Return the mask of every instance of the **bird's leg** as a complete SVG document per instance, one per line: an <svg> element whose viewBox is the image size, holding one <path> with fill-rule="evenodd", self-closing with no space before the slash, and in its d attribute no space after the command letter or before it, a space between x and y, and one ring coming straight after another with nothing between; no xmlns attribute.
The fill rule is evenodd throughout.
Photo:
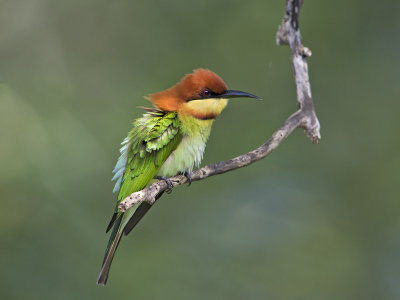
<svg viewBox="0 0 400 300"><path fill-rule="evenodd" d="M192 178L190 173L186 170L187 171L185 171L181 174L186 177L188 182L188 186L190 186L192 182Z"/></svg>
<svg viewBox="0 0 400 300"><path fill-rule="evenodd" d="M167 183L168 187L168 189L164 191L167 192L168 194L172 192L173 186L173 185L170 179L166 177L162 176L157 176L155 177L159 180L163 180Z"/></svg>

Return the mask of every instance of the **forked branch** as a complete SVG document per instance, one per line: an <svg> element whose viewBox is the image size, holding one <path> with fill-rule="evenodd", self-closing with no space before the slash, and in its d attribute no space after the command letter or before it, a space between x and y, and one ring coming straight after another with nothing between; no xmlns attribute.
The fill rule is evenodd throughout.
<svg viewBox="0 0 400 300"><path fill-rule="evenodd" d="M303 46L299 29L299 13L303 0L287 0L285 13L281 24L277 33L276 40L278 45L288 45L291 49L298 103L299 109L289 117L281 127L263 144L258 148L245 154L239 156L232 159L208 165L197 170L191 174L192 181L196 181L237 169L251 164L265 157L270 153L298 127L303 128L313 143L317 143L321 139L320 130L320 125L315 112L311 94L311 90L308 72L307 58L311 56L311 51L307 48ZM146 202L153 204L168 187L166 181L157 181L148 187L140 191L133 193L125 199L119 205L119 210L125 211L137 203ZM183 184L187 182L187 178L181 174L170 179L174 187Z"/></svg>

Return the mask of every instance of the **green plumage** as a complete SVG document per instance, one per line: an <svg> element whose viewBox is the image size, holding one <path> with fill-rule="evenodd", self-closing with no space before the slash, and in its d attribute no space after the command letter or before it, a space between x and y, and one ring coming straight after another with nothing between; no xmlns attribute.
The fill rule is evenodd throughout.
<svg viewBox="0 0 400 300"><path fill-rule="evenodd" d="M178 145L182 138L182 135L179 131L180 122L176 112L153 112L147 114L142 118L135 121L133 130L129 134L126 143L128 147L127 160L123 177L122 178L121 187L118 194L118 203L135 191L143 189L156 174L158 170L171 153Z"/></svg>
<svg viewBox="0 0 400 300"><path fill-rule="evenodd" d="M107 248L101 271L98 278L97 284L106 284L110 266L125 227L131 222L130 230L149 209L148 204L143 204L138 210L138 205L134 206L124 213L118 211L118 204L124 199L132 193L140 190L147 186L156 175L161 166L182 140L182 134L180 130L181 124L176 112L151 111L133 123L133 128L124 141L121 150L121 155L114 170L115 175L114 177L117 181L114 191L118 192L116 211L110 223L109 227L114 226Z"/></svg>
<svg viewBox="0 0 400 300"><path fill-rule="evenodd" d="M134 121L132 130L122 144L121 155L113 171L115 174L113 180L117 181L114 190L118 194L115 212L107 228L107 232L113 227L100 273L97 282L99 284L106 284L111 263L120 240L123 234L128 234L151 207L148 203L137 204L123 213L118 210L119 203L131 194L146 187L156 175L168 177L184 171L191 172L195 165L199 165L202 159L206 143L210 133L213 119L203 120L187 115L181 116L175 111L170 112L151 109L141 118ZM224 100L215 100L219 102Z"/></svg>

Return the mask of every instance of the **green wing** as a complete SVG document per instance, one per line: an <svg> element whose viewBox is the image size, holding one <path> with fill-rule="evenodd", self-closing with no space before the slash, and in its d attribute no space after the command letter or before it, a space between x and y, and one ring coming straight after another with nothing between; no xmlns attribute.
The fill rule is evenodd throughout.
<svg viewBox="0 0 400 300"><path fill-rule="evenodd" d="M105 284L107 280L109 270L113 257L123 233L127 234L143 216L151 206L145 202L140 205L136 205L123 213L118 210L118 204L132 193L140 190L147 186L157 173L162 165L171 153L178 145L182 139L182 135L179 129L180 123L176 112L164 112L156 110L148 113L133 123L134 127L122 144L121 155L113 172L115 173L113 180L117 180L114 191L118 193L116 211L113 216L107 229L107 232L114 224L114 227L108 244L101 271L98 278L97 284ZM124 231L125 226L127 230Z"/></svg>
<svg viewBox="0 0 400 300"><path fill-rule="evenodd" d="M121 186L118 193L118 200L117 204L134 192L143 189L157 173L159 169L171 153L177 146L181 140L182 136L179 131L179 121L176 112L157 112L148 113L142 118L135 121L134 128L128 136L127 141L128 151L126 164L123 176L122 175Z"/></svg>

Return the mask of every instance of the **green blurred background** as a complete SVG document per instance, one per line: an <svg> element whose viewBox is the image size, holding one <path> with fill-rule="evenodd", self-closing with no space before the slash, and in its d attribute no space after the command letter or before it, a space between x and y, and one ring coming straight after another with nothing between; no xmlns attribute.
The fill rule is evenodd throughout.
<svg viewBox="0 0 400 300"><path fill-rule="evenodd" d="M6 299L400 299L400 253L399 152L400 38L399 1L305 1L300 21L304 42L313 52L309 65L314 100L322 128L322 141L314 146L299 129L266 159L244 169L208 179L186 187L180 187L162 198L119 248L107 287L100 287L95 284L108 237L104 232L114 207L115 196L112 192L111 171L119 153L119 145L131 127L131 121L142 113L136 106L149 105L143 96L169 87L195 67L209 68L221 76L231 89L242 89L263 97L264 102L233 100L216 123L206 151L205 164L227 159L253 149L265 141L297 107L289 48L275 46L275 33L283 15L285 1L203 1L1 0L0 5L0 225L1 246L0 267L0 298Z"/></svg>

